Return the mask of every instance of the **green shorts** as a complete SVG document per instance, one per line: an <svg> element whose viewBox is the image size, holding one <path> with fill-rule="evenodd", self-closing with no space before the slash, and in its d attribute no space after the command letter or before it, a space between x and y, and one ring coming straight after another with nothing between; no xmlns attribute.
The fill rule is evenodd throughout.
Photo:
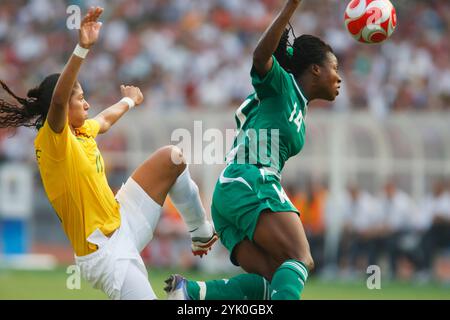
<svg viewBox="0 0 450 320"><path fill-rule="evenodd" d="M238 265L233 256L233 251L236 245L247 238L252 242L257 223L261 212L268 209L273 212L299 212L292 203L281 186L279 179L276 175L270 174L265 170L249 164L231 164L223 171L215 188L212 201L212 218L217 232L223 245L229 250L231 259L234 264Z"/></svg>

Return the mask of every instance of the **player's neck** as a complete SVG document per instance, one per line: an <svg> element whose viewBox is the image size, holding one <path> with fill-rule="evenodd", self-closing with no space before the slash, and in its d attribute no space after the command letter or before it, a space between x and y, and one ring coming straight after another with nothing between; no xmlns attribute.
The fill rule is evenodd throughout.
<svg viewBox="0 0 450 320"><path fill-rule="evenodd" d="M295 80L303 92L305 94L308 101L309 102L314 101L312 100L318 99L319 96L317 92L316 87L314 83L314 79L309 74L305 74Z"/></svg>

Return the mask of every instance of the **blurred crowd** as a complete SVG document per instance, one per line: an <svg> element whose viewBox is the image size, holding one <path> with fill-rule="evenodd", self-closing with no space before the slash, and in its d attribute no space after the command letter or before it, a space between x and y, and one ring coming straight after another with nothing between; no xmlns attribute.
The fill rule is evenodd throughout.
<svg viewBox="0 0 450 320"><path fill-rule="evenodd" d="M444 179L436 179L433 183L426 197L418 202L400 188L394 180L387 181L377 193L373 194L362 188L356 183L350 183L339 205L327 206L327 187L318 182L314 182L301 189L291 189L291 198L302 214L301 218L310 242L312 254L316 262L316 272L321 272L331 264L336 264L343 276L356 276L366 272L367 267L371 265L380 266L384 275L390 278L413 279L420 281L428 281L434 278L450 282L450 185ZM341 215L342 221L337 261L327 260L324 254L325 228L325 220L331 215Z"/></svg>
<svg viewBox="0 0 450 320"><path fill-rule="evenodd" d="M249 75L252 52L259 38L285 0L210 0L206 1L188 0L94 0L3 0L0 4L0 77L22 94L30 87L37 85L47 74L60 71L74 47L77 34L66 27L68 5L76 4L83 8L94 4L106 7L101 41L92 51L81 74L81 80L91 105L107 105L119 99L119 86L123 83L139 85L143 90L151 107L160 111L197 109L213 110L236 107L252 91ZM343 13L348 1L326 0L304 1L292 23L297 34L308 33L320 36L332 45L340 60L340 67L344 82L341 95L334 105L318 104L319 106L341 110L368 109L381 118L393 111L412 110L441 110L450 108L450 61L449 56L450 2L443 0L404 0L392 1L397 8L399 24L394 36L382 45L360 45L348 35L343 25Z"/></svg>

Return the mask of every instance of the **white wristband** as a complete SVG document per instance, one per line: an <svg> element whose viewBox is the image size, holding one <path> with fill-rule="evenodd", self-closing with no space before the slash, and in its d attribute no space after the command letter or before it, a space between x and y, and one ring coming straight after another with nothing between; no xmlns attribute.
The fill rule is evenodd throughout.
<svg viewBox="0 0 450 320"><path fill-rule="evenodd" d="M89 49L82 48L78 43L73 53L76 57L77 56L82 59L85 59L89 51Z"/></svg>
<svg viewBox="0 0 450 320"><path fill-rule="evenodd" d="M130 109L134 108L136 105L136 104L133 99L132 99L128 97L125 97L119 101L122 102L127 103Z"/></svg>

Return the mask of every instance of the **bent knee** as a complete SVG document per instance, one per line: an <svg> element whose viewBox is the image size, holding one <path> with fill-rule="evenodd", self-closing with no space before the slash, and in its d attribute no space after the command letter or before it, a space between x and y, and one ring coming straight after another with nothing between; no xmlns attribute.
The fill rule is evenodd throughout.
<svg viewBox="0 0 450 320"><path fill-rule="evenodd" d="M315 264L313 259L311 255L312 254L308 254L308 255L300 259L298 259L300 262L304 263L304 264L310 273L315 267Z"/></svg>
<svg viewBox="0 0 450 320"><path fill-rule="evenodd" d="M186 167L187 167L186 162L186 160L181 149L175 146L170 145L162 148L157 151L157 154L164 158L167 163L169 164L169 168L174 174L178 176L185 171Z"/></svg>
<svg viewBox="0 0 450 320"><path fill-rule="evenodd" d="M309 250L298 250L294 248L283 251L284 252L279 259L279 261L280 265L286 261L289 260L296 260L303 263L309 271L313 270L315 266L314 261L311 254Z"/></svg>
<svg viewBox="0 0 450 320"><path fill-rule="evenodd" d="M304 264L308 271L309 272L310 272L314 269L315 265L314 261L310 253L308 253L301 255L297 255L290 258L288 259L296 260Z"/></svg>
<svg viewBox="0 0 450 320"><path fill-rule="evenodd" d="M264 278L270 282L271 282L273 277L277 270L277 267L276 267L272 265L268 264L260 270L259 274L264 277Z"/></svg>

